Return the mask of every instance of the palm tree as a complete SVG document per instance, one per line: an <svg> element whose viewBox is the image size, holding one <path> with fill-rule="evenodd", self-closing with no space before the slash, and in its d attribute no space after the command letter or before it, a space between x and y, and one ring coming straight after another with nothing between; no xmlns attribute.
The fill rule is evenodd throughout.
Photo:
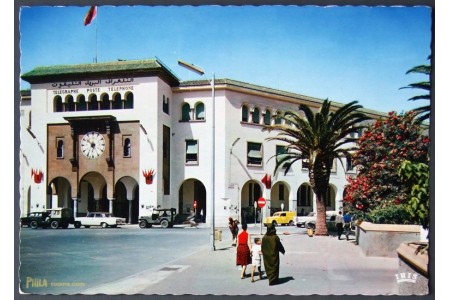
<svg viewBox="0 0 450 300"><path fill-rule="evenodd" d="M278 135L265 139L281 141L287 144L285 154L276 154L277 162L274 170L275 174L280 166L285 167L285 175L295 162L306 160L309 173L309 179L312 189L316 196L317 219L316 226L316 235L327 235L325 197L329 182L330 174L334 159L339 159L342 165L341 157L348 157L354 148L343 146L349 143L354 143L358 140L350 136L366 126L360 124L370 118L358 110L363 107L356 101L351 102L339 108L335 112L331 112L331 102L325 99L318 113L314 113L307 105L301 104L299 108L303 115L299 112L288 111L278 117L285 120L287 124L270 125L264 126L263 131L277 131Z"/></svg>
<svg viewBox="0 0 450 300"><path fill-rule="evenodd" d="M428 104L411 110L416 113L416 121L422 122L430 118L430 113L431 107L430 103L431 99L430 94L431 85L430 83L431 65L421 65L412 68L406 72L406 74L415 73L420 74L424 74L428 76L428 80L421 82L409 84L408 86L400 88L401 89L411 88L416 89L421 89L427 91L427 93L422 95L415 96L408 99L408 101L424 100L428 100ZM427 59L431 59L430 55Z"/></svg>

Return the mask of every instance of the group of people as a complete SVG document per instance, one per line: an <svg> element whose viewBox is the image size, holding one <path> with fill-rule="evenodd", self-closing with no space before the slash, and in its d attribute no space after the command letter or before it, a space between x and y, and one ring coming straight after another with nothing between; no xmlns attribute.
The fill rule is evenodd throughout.
<svg viewBox="0 0 450 300"><path fill-rule="evenodd" d="M246 271L248 265L252 265L251 274L251 281L254 282L256 270L258 270L259 279L262 280L261 260L263 260L266 275L270 285L278 284L280 263L279 253L285 254L285 250L280 239L277 235L274 222L267 227L267 231L262 239L258 237L254 238L254 243L252 246L249 233L247 231L247 224L243 223L241 227L242 229L240 234L238 228L238 221L231 218L229 218L229 226L233 239L233 246L237 245L236 265L242 267L241 280L247 277Z"/></svg>
<svg viewBox="0 0 450 300"><path fill-rule="evenodd" d="M346 212L343 216L341 211L340 210L338 214L336 217L335 222L337 231L338 239L340 240L343 233L346 237L347 240L349 240L349 237L351 229L351 216Z"/></svg>

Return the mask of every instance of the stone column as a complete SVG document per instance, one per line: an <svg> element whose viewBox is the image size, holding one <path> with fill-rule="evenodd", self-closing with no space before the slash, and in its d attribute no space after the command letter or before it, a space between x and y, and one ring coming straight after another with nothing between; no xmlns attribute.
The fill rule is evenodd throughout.
<svg viewBox="0 0 450 300"><path fill-rule="evenodd" d="M133 205L132 199L130 200L128 200L128 211L129 209L128 216L128 223L131 224L132 214L132 203Z"/></svg>
<svg viewBox="0 0 450 300"><path fill-rule="evenodd" d="M112 198L109 200L109 213L112 214L113 214L113 208L114 200L116 199Z"/></svg>
<svg viewBox="0 0 450 300"><path fill-rule="evenodd" d="M77 217L78 207L78 200L75 196L75 198L72 198L73 202L73 214L74 218Z"/></svg>

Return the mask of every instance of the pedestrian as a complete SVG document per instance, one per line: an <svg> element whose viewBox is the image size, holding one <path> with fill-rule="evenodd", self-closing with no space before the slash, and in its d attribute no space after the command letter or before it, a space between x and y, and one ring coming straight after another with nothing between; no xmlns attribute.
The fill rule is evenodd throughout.
<svg viewBox="0 0 450 300"><path fill-rule="evenodd" d="M238 231L238 222L237 220L233 220L230 216L229 218L229 228L232 235L232 246L236 246Z"/></svg>
<svg viewBox="0 0 450 300"><path fill-rule="evenodd" d="M341 238L341 236L343 232L343 218L342 213L340 210L339 212L335 219L335 223L337 231L338 239L339 241Z"/></svg>
<svg viewBox="0 0 450 300"><path fill-rule="evenodd" d="M343 217L344 229L344 233L346 237L347 240L349 240L349 236L351 227L351 216L347 213L349 212L345 212Z"/></svg>
<svg viewBox="0 0 450 300"><path fill-rule="evenodd" d="M251 254L252 256L252 266L251 277L251 281L254 282L254 274L257 267L260 281L262 279L261 264L261 253L262 255L261 248L261 239L257 237L254 240L254 245L252 246L252 250Z"/></svg>
<svg viewBox="0 0 450 300"><path fill-rule="evenodd" d="M242 231L238 234L237 239L237 248L236 261L236 265L242 267L241 278L242 279L246 278L246 273L245 275L247 265L251 264L252 260L251 261L250 246L249 248L250 241L250 237L247 231L247 224L243 222L242 227Z"/></svg>
<svg viewBox="0 0 450 300"><path fill-rule="evenodd" d="M266 274L269 281L269 285L274 285L278 283L279 277L280 260L279 255L280 251L284 256L285 250L279 238L276 234L275 224L273 222L269 225L268 225L266 234L263 236L261 248L263 257L264 265Z"/></svg>

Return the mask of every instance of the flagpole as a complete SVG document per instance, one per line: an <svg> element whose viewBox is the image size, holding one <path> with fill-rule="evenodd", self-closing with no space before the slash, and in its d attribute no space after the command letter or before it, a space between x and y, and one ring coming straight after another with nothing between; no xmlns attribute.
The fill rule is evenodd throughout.
<svg viewBox="0 0 450 300"><path fill-rule="evenodd" d="M95 59L95 63L97 63L98 55L98 35L97 31L98 31L97 25L98 21L99 8L97 5L96 10L96 19L95 23L96 29L95 42L96 46Z"/></svg>

